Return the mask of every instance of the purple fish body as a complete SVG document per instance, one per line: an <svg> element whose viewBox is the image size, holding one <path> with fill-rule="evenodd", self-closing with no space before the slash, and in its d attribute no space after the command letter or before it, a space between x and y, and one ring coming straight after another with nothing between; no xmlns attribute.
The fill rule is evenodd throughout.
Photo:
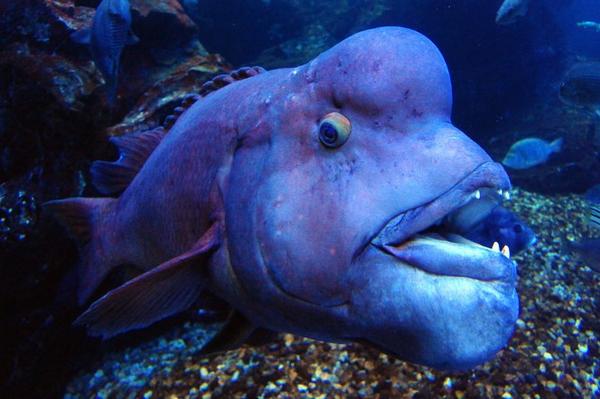
<svg viewBox="0 0 600 399"><path fill-rule="evenodd" d="M146 272L94 302L78 320L93 334L107 337L135 328L141 328L188 307L208 292L227 302L253 328L284 331L328 341L362 341L412 362L448 369L464 369L482 363L506 345L518 315L515 263L502 254L486 247L455 242L432 233L436 222L471 200L479 188L509 190L510 184L504 169L450 122L452 100L449 73L440 52L427 38L407 28L387 27L357 33L301 67L269 71L232 83L206 95L184 112L166 135L158 129L134 138L114 139L122 152L119 170L130 168L130 184L105 161L93 169L105 192L124 190L118 198L77 198L55 201L48 204L82 239L80 303L85 302L111 268L121 264L134 264ZM143 151L131 151L137 141L145 146ZM150 153L148 160L136 159L144 151Z"/></svg>

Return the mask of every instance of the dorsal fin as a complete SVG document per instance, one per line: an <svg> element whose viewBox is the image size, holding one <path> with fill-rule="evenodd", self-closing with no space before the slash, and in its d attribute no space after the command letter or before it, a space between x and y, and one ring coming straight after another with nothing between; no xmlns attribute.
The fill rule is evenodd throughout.
<svg viewBox="0 0 600 399"><path fill-rule="evenodd" d="M123 191L131 182L155 148L156 148L166 133L163 128L159 127L151 130L129 134L122 136L114 136L109 139L117 147L119 152L119 157L115 162L103 161L96 161L92 163L90 170L94 186L104 195L116 195Z"/></svg>
<svg viewBox="0 0 600 399"><path fill-rule="evenodd" d="M206 96L211 93L234 82L252 77L267 71L263 68L258 66L253 67L243 67L229 73L217 75L210 80L204 83L201 87L198 94L192 94L185 97L180 106L175 108L173 114L167 116L163 123L164 129L170 129L181 114L199 99Z"/></svg>
<svg viewBox="0 0 600 399"><path fill-rule="evenodd" d="M200 89L199 94L203 97L215 91L236 81L241 80L255 76L266 71L263 67L255 66L253 67L243 67L233 71L227 74L221 74L216 76L212 79L204 83Z"/></svg>
<svg viewBox="0 0 600 399"><path fill-rule="evenodd" d="M185 96L180 105L180 106L174 108L173 113L166 117L163 123L163 127L166 129L170 129L181 114L198 100L202 97L197 94L190 94Z"/></svg>

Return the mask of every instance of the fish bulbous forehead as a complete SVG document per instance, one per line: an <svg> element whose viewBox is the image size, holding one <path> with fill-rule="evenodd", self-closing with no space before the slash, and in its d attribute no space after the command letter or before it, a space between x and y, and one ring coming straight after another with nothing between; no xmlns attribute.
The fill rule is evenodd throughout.
<svg viewBox="0 0 600 399"><path fill-rule="evenodd" d="M435 45L423 35L409 29L396 27L383 27L356 34L337 45L306 65L304 75L309 82L315 82L321 97L329 98L337 106L348 106L372 113L391 111L396 112L403 109L415 115L436 114L449 119L452 103L451 85L447 66L441 54Z"/></svg>

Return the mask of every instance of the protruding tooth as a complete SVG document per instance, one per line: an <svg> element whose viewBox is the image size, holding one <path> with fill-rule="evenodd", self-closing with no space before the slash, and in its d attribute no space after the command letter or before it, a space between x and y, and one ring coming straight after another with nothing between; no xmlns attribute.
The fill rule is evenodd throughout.
<svg viewBox="0 0 600 399"><path fill-rule="evenodd" d="M481 194L480 190L476 190L474 194L475 199L479 199L481 198Z"/></svg>
<svg viewBox="0 0 600 399"><path fill-rule="evenodd" d="M499 195L503 195L503 190L502 189L498 189L497 192Z"/></svg>
<svg viewBox="0 0 600 399"><path fill-rule="evenodd" d="M496 252L500 252L499 242L498 244L498 242L494 242L491 249Z"/></svg>
<svg viewBox="0 0 600 399"><path fill-rule="evenodd" d="M505 257L510 258L510 250L508 246L509 245L504 245L501 251L501 252Z"/></svg>
<svg viewBox="0 0 600 399"><path fill-rule="evenodd" d="M503 191L503 196L505 200L510 200L511 196L509 191L505 191L504 193Z"/></svg>

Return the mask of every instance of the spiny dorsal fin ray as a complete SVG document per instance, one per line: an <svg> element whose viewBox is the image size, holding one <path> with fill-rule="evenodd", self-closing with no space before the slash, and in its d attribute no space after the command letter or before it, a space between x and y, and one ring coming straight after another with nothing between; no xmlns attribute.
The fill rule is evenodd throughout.
<svg viewBox="0 0 600 399"><path fill-rule="evenodd" d="M237 81L249 78L265 72L267 71L263 68L258 66L252 67L243 67L229 73L217 75L210 80L204 83L200 89L198 94L192 94L185 97L180 106L175 108L173 113L165 118L163 125L165 129L170 129L181 114L188 108L198 100L219 89Z"/></svg>
<svg viewBox="0 0 600 399"><path fill-rule="evenodd" d="M266 71L263 67L255 66L253 67L243 67L233 71L227 74L221 74L216 76L212 79L204 83L200 89L199 93L203 98L210 93L215 91L236 81L241 80L255 76Z"/></svg>
<svg viewBox="0 0 600 399"><path fill-rule="evenodd" d="M165 132L163 128L160 127L155 129L122 136L115 136L110 138L111 142L116 145L119 151L119 157L115 162L101 161L97 161L93 162L90 170L94 186L104 195L116 195L123 191L131 182L155 148L156 148L164 136Z"/></svg>

